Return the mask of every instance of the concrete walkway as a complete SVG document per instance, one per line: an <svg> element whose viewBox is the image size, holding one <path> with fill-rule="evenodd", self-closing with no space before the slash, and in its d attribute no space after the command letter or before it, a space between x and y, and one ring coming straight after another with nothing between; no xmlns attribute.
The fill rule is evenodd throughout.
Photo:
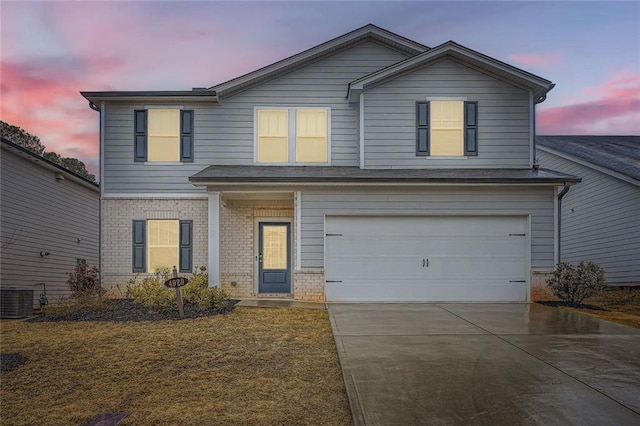
<svg viewBox="0 0 640 426"><path fill-rule="evenodd" d="M464 424L507 425L525 424L562 425L640 425L640 331L566 311L533 304L330 304L328 308L349 398L356 425Z"/></svg>

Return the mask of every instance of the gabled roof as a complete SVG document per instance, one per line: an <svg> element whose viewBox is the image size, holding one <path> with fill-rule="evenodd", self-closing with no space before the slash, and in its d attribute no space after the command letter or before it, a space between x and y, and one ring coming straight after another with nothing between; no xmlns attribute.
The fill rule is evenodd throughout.
<svg viewBox="0 0 640 426"><path fill-rule="evenodd" d="M544 169L535 170L531 169L363 169L353 166L334 166L328 167L306 166L243 166L231 165L223 166L213 165L188 178L194 185L221 184L243 184L258 185L263 184L278 185L301 184L330 185L342 183L351 184L406 184L417 185L444 184L534 184L557 185L578 183L581 179L575 176Z"/></svg>
<svg viewBox="0 0 640 426"><path fill-rule="evenodd" d="M349 85L347 97L352 102L357 100L362 91L380 82L391 79L401 74L417 68L425 66L447 57L455 59L500 78L507 80L524 87L533 90L535 100L541 102L548 91L555 87L553 83L545 79L460 45L451 40L436 47L417 55L352 81Z"/></svg>
<svg viewBox="0 0 640 426"><path fill-rule="evenodd" d="M362 27L292 56L257 70L212 87L208 90L216 91L221 98L249 87L284 74L302 66L334 53L340 50L366 40L372 40L412 56L427 51L428 47L421 44L371 24Z"/></svg>
<svg viewBox="0 0 640 426"><path fill-rule="evenodd" d="M99 185L96 183L80 175L29 150L20 145L19 145L4 137L1 137L0 140L2 144L2 147L42 167L55 173L61 173L68 178L78 183L95 191L99 191Z"/></svg>
<svg viewBox="0 0 640 426"><path fill-rule="evenodd" d="M536 146L540 149L570 159L576 159L587 166L591 164L631 178L640 184L640 136L536 136Z"/></svg>

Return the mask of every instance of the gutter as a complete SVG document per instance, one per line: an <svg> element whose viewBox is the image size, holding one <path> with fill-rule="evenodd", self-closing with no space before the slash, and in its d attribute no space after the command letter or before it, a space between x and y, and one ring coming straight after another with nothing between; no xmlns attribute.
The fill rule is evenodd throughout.
<svg viewBox="0 0 640 426"><path fill-rule="evenodd" d="M558 202L557 206L558 210L558 218L557 239L557 243L558 263L562 262L561 261L561 234L562 212L562 198L567 194L569 190L571 185L565 182L563 190L557 195Z"/></svg>

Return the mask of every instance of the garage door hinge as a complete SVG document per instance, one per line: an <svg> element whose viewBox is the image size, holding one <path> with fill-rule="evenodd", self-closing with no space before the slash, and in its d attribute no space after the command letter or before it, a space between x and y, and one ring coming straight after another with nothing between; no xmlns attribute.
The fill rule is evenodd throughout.
<svg viewBox="0 0 640 426"><path fill-rule="evenodd" d="M526 236L526 234L524 233L510 233L509 236Z"/></svg>
<svg viewBox="0 0 640 426"><path fill-rule="evenodd" d="M329 233L325 234L325 236L341 236L344 234L336 233Z"/></svg>
<svg viewBox="0 0 640 426"><path fill-rule="evenodd" d="M526 283L526 280L511 280L508 282L513 283Z"/></svg>
<svg viewBox="0 0 640 426"><path fill-rule="evenodd" d="M327 280L324 282L329 283L341 283L344 281L340 280Z"/></svg>

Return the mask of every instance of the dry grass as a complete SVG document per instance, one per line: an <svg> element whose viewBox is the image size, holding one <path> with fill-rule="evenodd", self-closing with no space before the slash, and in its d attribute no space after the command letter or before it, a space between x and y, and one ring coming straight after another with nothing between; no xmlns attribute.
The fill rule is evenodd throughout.
<svg viewBox="0 0 640 426"><path fill-rule="evenodd" d="M606 309L606 311L587 310L588 309L563 308L575 312L579 312L594 317L618 323L636 328L640 328L640 287L615 287L611 289L603 291L598 295L585 300L583 303L600 307Z"/></svg>
<svg viewBox="0 0 640 426"><path fill-rule="evenodd" d="M133 323L85 322L33 323L5 320L1 322L1 347L3 352L19 352L27 357L27 362L14 371L1 373L1 424L6 425L65 425L84 424L102 412L125 412L130 414L120 425L190 425L245 424L283 425L296 424L351 424L351 417L327 312L319 310L236 308L232 313L222 316L186 320Z"/></svg>

